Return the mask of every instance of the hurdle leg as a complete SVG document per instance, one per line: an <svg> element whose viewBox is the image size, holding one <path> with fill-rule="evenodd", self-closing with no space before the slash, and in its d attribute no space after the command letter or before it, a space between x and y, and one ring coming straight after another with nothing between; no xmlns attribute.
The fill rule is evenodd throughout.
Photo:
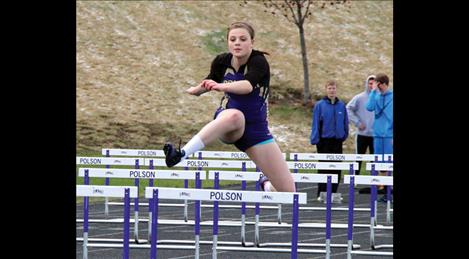
<svg viewBox="0 0 469 259"><path fill-rule="evenodd" d="M200 201L195 201L195 258L198 259L199 259L200 251L200 213Z"/></svg>
<svg viewBox="0 0 469 259"><path fill-rule="evenodd" d="M83 236L83 259L88 259L88 252L87 248L88 242L88 213L89 215L88 208L89 208L88 203L89 197L84 197L84 217Z"/></svg>
<svg viewBox="0 0 469 259"><path fill-rule="evenodd" d="M386 206L387 204L386 211L386 220L387 224L390 224L391 220L390 210L391 208L391 190L389 186L388 185L387 196L387 202Z"/></svg>
<svg viewBox="0 0 469 259"><path fill-rule="evenodd" d="M255 235L254 244L258 247L260 247L260 243L259 226L259 219L260 209L260 205L259 203L255 203ZM260 191L260 184L258 180L256 183L256 191Z"/></svg>
<svg viewBox="0 0 469 259"><path fill-rule="evenodd" d="M88 241L88 222L89 210L88 212L89 206L89 197L84 197L84 216L83 235L83 258L86 259L88 258L88 253L87 249ZM85 174L84 183L85 185L89 185L89 171L87 170L85 170Z"/></svg>
<svg viewBox="0 0 469 259"><path fill-rule="evenodd" d="M376 204L377 192L376 187L377 186L373 185L374 189L372 189L371 199L370 206L370 245L373 250L374 250L374 244L375 246L374 237L374 228L376 221Z"/></svg>
<svg viewBox="0 0 469 259"><path fill-rule="evenodd" d="M351 254L353 247L353 227L354 207L354 177L353 174L350 178L349 192L349 196L348 221L348 238L347 255L347 259L352 259L352 254Z"/></svg>
<svg viewBox="0 0 469 259"><path fill-rule="evenodd" d="M375 242L374 238L375 236L374 231L373 218L371 218L370 227L370 246L374 251L375 249Z"/></svg>
<svg viewBox="0 0 469 259"><path fill-rule="evenodd" d="M151 197L149 200L149 205L148 210L149 208L148 217L148 236L147 238L148 242L151 242L152 226L152 203L153 199ZM154 182L153 179L149 179L149 187L153 187L154 186Z"/></svg>
<svg viewBox="0 0 469 259"><path fill-rule="evenodd" d="M378 209L377 211L378 205L377 199L378 193L377 187L376 185L372 185L371 188L371 195L372 199L374 202L374 209L373 207L374 213L374 221L372 222L374 225L378 225L378 221L377 217ZM378 171L375 170L374 165L372 168L371 175L376 176L378 176Z"/></svg>
<svg viewBox="0 0 469 259"><path fill-rule="evenodd" d="M137 198L134 199L134 238L136 243L139 244L138 234L139 224L139 199L137 195ZM135 186L137 187L137 191L139 187L139 178L136 178L135 181Z"/></svg>
<svg viewBox="0 0 469 259"><path fill-rule="evenodd" d="M257 247L260 247L260 243L259 226L259 215L260 214L256 213L255 218L255 243ZM256 203L256 212L258 212L258 209L259 207L258 203Z"/></svg>
<svg viewBox="0 0 469 259"><path fill-rule="evenodd" d="M108 218L109 214L109 197L105 197L105 202L104 213L106 218Z"/></svg>
<svg viewBox="0 0 469 259"><path fill-rule="evenodd" d="M277 217L278 221L278 224L281 224L282 222L282 204L278 204L278 213Z"/></svg>
<svg viewBox="0 0 469 259"><path fill-rule="evenodd" d="M187 222L188 220L188 201L186 200L184 200L184 221ZM188 181L186 178L184 181L184 188L188 189Z"/></svg>
<svg viewBox="0 0 469 259"><path fill-rule="evenodd" d="M246 207L246 203L244 202L242 202L241 207L241 243L243 247L246 247L245 226L245 219ZM242 181L242 188L241 188L243 191L246 190L246 181Z"/></svg>
<svg viewBox="0 0 469 259"><path fill-rule="evenodd" d="M104 212L106 218L108 218L109 214L109 197L105 197ZM106 177L105 180L105 185L108 186L110 185L110 178ZM110 168L110 165L108 165L104 166L108 169ZM105 156L108 157L110 156L109 153Z"/></svg>
<svg viewBox="0 0 469 259"><path fill-rule="evenodd" d="M391 208L391 186L386 186L387 191L386 196L387 194L387 199L386 216L386 220L387 224L390 224L391 220L390 210ZM391 171L388 171L387 174L387 176L391 176Z"/></svg>
<svg viewBox="0 0 469 259"><path fill-rule="evenodd" d="M212 259L217 259L217 252L218 230L218 216L219 212L218 201L214 201L213 206L213 227L212 225L213 233L212 253ZM218 190L219 188L219 172L215 172L214 187L214 189Z"/></svg>
<svg viewBox="0 0 469 259"><path fill-rule="evenodd" d="M245 214L242 214L241 217L241 243L244 248L246 246L245 227ZM245 209L245 206L242 205L242 209Z"/></svg>
<svg viewBox="0 0 469 259"><path fill-rule="evenodd" d="M124 259L128 259L129 257L129 246L130 218L130 191L127 187L125 190L124 204L125 202L124 209L124 226L123 247L123 257Z"/></svg>
<svg viewBox="0 0 469 259"><path fill-rule="evenodd" d="M159 204L158 195L158 189L154 189L153 192L153 204L152 208L153 214L152 222L152 226L151 245L150 243L151 251L151 259L156 259L157 257L157 241L158 215L158 202Z"/></svg>
<svg viewBox="0 0 469 259"><path fill-rule="evenodd" d="M292 226L292 233L291 252L291 258L293 259L297 259L298 253L298 223L299 211L298 194L295 194L293 200L293 207Z"/></svg>
<svg viewBox="0 0 469 259"><path fill-rule="evenodd" d="M327 185L326 189L327 193L326 198L326 259L330 259L331 249L331 200L332 192L331 194L332 187L331 180L331 176L327 176Z"/></svg>
<svg viewBox="0 0 469 259"><path fill-rule="evenodd" d="M151 232L152 226L152 213L150 210L148 218L148 235L147 239L149 243L151 240L152 230ZM152 201L151 200L153 199L150 199L149 202L149 206L153 206L152 205ZM151 211L151 207L150 208Z"/></svg>
<svg viewBox="0 0 469 259"><path fill-rule="evenodd" d="M198 259L199 259L200 251L200 202L201 201L197 200L195 202L195 258ZM195 179L196 187L200 189L200 173L198 172L197 171Z"/></svg>

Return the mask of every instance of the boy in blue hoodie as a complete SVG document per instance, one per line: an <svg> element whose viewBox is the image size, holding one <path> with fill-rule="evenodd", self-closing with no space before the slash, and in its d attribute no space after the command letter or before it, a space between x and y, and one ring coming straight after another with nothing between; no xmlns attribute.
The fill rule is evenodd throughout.
<svg viewBox="0 0 469 259"><path fill-rule="evenodd" d="M312 127L310 141L311 145L316 145L318 153L343 154L342 143L347 139L349 130L348 119L345 103L336 97L336 83L334 80L330 80L325 84L326 96L315 104L313 111ZM326 192L326 183L318 183L318 189L317 193L319 201L323 201L322 199L321 192ZM332 184L333 201L340 202L340 197L336 195L339 184ZM318 170L318 173L337 173L340 183L341 171L339 170ZM338 199L333 198L335 197L339 197Z"/></svg>
<svg viewBox="0 0 469 259"><path fill-rule="evenodd" d="M374 153L383 155L386 154L393 154L393 93L389 88L389 80L388 76L382 73L376 75L374 83L372 87L373 89L370 94L366 108L370 111L374 112L373 134L374 140ZM384 190L383 185L378 189ZM379 175L385 175L382 171Z"/></svg>

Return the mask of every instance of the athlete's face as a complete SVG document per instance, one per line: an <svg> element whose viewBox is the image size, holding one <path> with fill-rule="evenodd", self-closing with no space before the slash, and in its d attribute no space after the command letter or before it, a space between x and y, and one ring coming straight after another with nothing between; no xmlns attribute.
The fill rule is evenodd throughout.
<svg viewBox="0 0 469 259"><path fill-rule="evenodd" d="M240 58L244 57L250 54L252 50L253 45L253 41L250 36L249 32L246 29L242 28L235 28L230 31L228 35L228 47L230 52L234 56Z"/></svg>

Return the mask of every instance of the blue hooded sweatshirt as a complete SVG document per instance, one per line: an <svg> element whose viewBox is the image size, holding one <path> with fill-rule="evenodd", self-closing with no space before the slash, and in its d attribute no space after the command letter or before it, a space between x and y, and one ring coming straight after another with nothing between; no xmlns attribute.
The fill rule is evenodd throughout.
<svg viewBox="0 0 469 259"><path fill-rule="evenodd" d="M373 137L386 137L393 138L393 92L388 89L385 93L381 93L378 89L371 91L367 105L366 109L370 111L374 111Z"/></svg>
<svg viewBox="0 0 469 259"><path fill-rule="evenodd" d="M313 110L312 131L311 129L310 143L314 145L318 144L320 138L334 138L339 139L343 141L348 137L349 128L349 124L348 117L344 102L336 98L336 99L333 105L330 100L327 96L322 99L316 103Z"/></svg>
<svg viewBox="0 0 469 259"><path fill-rule="evenodd" d="M357 135L373 137L373 133L374 113L367 110L366 107L369 97L370 92L371 92L369 88L368 83L370 79L376 77L373 75L369 75L365 81L365 90L361 93L356 95L348 102L346 106L348 114L349 120L352 123L357 127ZM358 129L358 128L361 123L365 124L365 129L363 130Z"/></svg>

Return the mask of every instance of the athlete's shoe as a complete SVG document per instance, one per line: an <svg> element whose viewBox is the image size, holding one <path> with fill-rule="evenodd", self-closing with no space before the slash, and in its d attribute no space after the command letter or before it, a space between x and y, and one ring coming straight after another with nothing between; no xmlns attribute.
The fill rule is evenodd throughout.
<svg viewBox="0 0 469 259"><path fill-rule="evenodd" d="M265 183L269 181L267 177L264 175L259 179L259 185L262 190L265 191L264 187Z"/></svg>
<svg viewBox="0 0 469 259"><path fill-rule="evenodd" d="M180 162L181 160L185 155L185 151L180 149L180 144L178 150L175 149L171 143L166 143L163 148L164 153L166 158L165 160L167 167L172 167Z"/></svg>

